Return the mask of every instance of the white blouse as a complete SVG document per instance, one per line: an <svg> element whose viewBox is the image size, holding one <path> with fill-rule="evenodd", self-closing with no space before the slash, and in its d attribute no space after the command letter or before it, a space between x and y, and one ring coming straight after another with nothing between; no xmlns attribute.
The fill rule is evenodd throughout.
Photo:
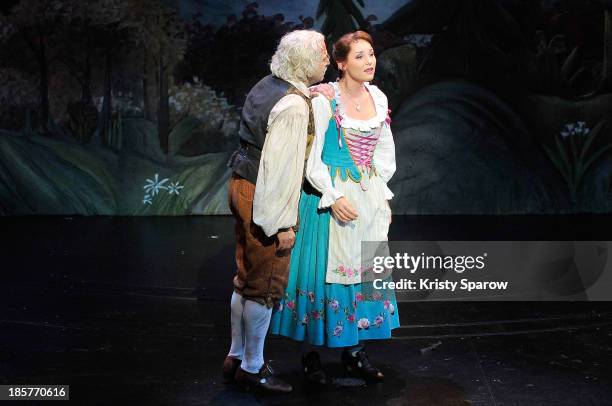
<svg viewBox="0 0 612 406"><path fill-rule="evenodd" d="M366 83L365 85L372 97L376 108L376 115L368 120L353 119L347 116L343 105L340 101L339 85L334 82L330 84L335 88L337 107L342 119L341 124L342 128L365 131L377 128L382 125L381 134L373 155L373 162L377 172L385 184L384 196L386 200L392 199L394 195L386 185L396 171L395 148L390 127L386 120L388 112L388 105L386 95L378 87ZM331 206L339 198L343 196L332 184L332 180L327 166L321 159L325 136L332 113L329 100L322 96L317 96L312 102L315 124L315 138L306 167L306 178L322 195L319 205L320 209Z"/></svg>

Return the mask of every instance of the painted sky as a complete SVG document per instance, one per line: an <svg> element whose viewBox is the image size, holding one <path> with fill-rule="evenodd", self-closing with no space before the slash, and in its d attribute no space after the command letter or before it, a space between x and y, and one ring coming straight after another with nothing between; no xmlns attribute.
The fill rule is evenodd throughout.
<svg viewBox="0 0 612 406"><path fill-rule="evenodd" d="M227 16L233 13L240 16L241 11L253 0L180 0L181 14L186 15L202 12L202 23L211 23L216 25L220 25L224 23ZM259 13L265 15L273 15L279 13L285 14L285 21L299 22L298 15L315 17L316 10L320 0L301 0L297 1L283 0L259 0ZM411 0L364 0L365 6L362 10L365 17L371 14L377 15L379 23L383 21L399 8ZM315 24L315 28L319 27L323 19L319 19Z"/></svg>

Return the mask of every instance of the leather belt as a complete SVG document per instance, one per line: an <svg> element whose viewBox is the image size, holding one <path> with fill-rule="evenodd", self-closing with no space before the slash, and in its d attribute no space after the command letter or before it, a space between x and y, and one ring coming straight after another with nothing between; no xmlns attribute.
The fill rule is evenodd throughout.
<svg viewBox="0 0 612 406"><path fill-rule="evenodd" d="M242 140L240 140L239 151L244 155L251 158L258 160L261 158L261 154L262 152L259 148L252 144L246 142Z"/></svg>

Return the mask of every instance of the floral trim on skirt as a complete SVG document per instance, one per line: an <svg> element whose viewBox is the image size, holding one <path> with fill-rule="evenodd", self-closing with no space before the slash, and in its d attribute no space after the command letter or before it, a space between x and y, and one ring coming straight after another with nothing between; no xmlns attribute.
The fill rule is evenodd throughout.
<svg viewBox="0 0 612 406"><path fill-rule="evenodd" d="M332 347L354 346L361 340L390 338L392 329L399 327L399 318L394 290L372 290L371 283L366 290L363 283L348 284L325 283L329 242L330 210L318 210L320 196L307 191L302 191L299 210L300 216L300 226L291 256L288 284L284 296L273 311L269 332L301 341L307 340L311 344Z"/></svg>

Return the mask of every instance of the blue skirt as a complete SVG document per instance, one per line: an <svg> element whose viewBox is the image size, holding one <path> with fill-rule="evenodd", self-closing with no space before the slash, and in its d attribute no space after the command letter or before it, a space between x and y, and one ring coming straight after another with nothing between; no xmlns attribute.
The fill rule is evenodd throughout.
<svg viewBox="0 0 612 406"><path fill-rule="evenodd" d="M284 296L273 311L269 332L301 341L307 340L311 344L332 347L343 347L356 345L361 340L390 338L392 329L399 327L399 319L394 291L389 289L380 291L372 290L370 283L367 288L361 284L345 285L325 282L326 277L330 214L330 209L321 210L317 209L321 196L302 190L299 207L300 219L300 226L291 256L288 284Z"/></svg>

